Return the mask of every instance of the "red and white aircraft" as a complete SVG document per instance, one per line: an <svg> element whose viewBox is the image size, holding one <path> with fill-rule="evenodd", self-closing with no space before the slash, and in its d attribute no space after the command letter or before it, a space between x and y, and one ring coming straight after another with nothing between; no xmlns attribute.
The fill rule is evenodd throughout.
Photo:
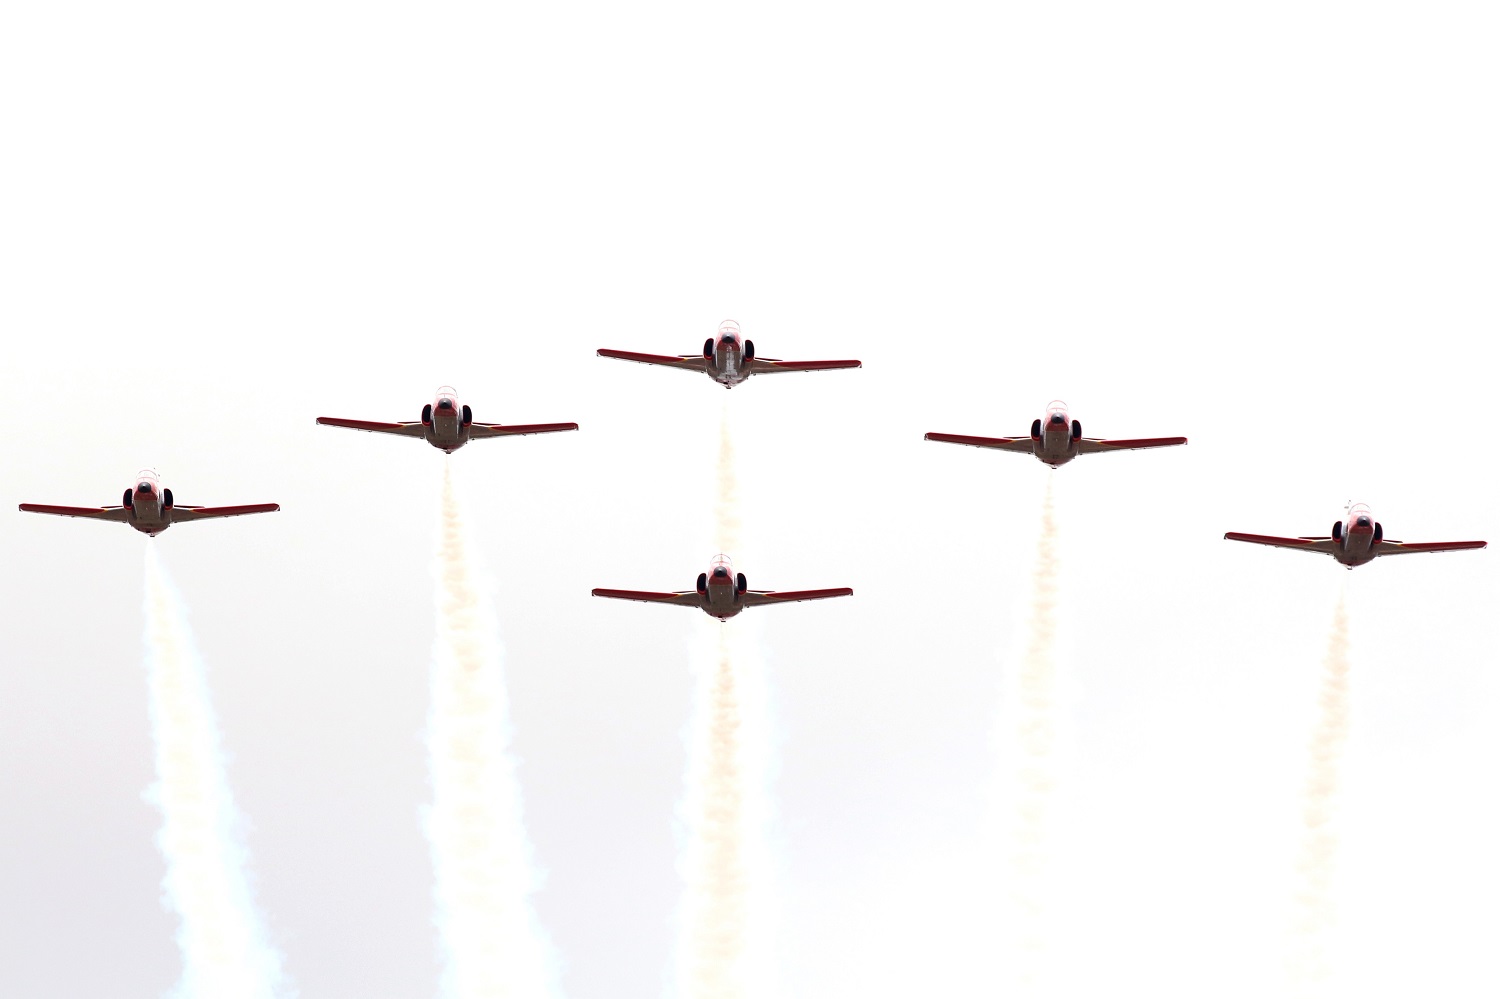
<svg viewBox="0 0 1500 999"><path fill-rule="evenodd" d="M154 537L176 523L278 511L279 504L271 503L215 507L195 506L176 504L171 490L161 487L157 474L149 469L138 474L135 486L125 491L122 506L88 508L21 503L20 511L127 523L136 530Z"/></svg>
<svg viewBox="0 0 1500 999"><path fill-rule="evenodd" d="M847 596L854 594L850 587L795 591L765 591L748 589L746 577L743 573L736 574L729 559L723 555L713 557L708 571L699 575L695 590L674 592L657 592L596 588L592 590L593 596L696 607L723 621L738 614L747 607Z"/></svg>
<svg viewBox="0 0 1500 999"><path fill-rule="evenodd" d="M1422 543L1403 543L1384 538L1382 525L1374 520L1369 508L1363 504L1353 504L1348 509L1346 520L1333 523L1330 536L1311 536L1290 538L1231 532L1225 534L1226 539L1313 552L1328 554L1350 569L1387 555L1479 549L1487 547L1487 541L1473 541Z"/></svg>
<svg viewBox="0 0 1500 999"><path fill-rule="evenodd" d="M469 405L459 405L455 390L450 386L440 386L433 403L425 404L419 422L389 423L326 417L317 417L317 424L423 439L449 454L475 439L579 430L577 422L516 425L474 423Z"/></svg>
<svg viewBox="0 0 1500 999"><path fill-rule="evenodd" d="M1082 437L1081 424L1076 420L1069 421L1066 405L1058 400L1048 405L1045 417L1033 421L1029 437L995 438L928 432L923 439L1031 454L1055 469L1080 455L1115 451L1180 445L1188 442L1186 437L1108 440Z"/></svg>
<svg viewBox="0 0 1500 999"><path fill-rule="evenodd" d="M743 339L738 323L727 320L720 326L716 337L706 340L700 355L660 355L600 348L596 353L601 356L706 373L725 388L732 388L754 375L788 372L801 372L862 367L859 360L790 361L757 357L753 340Z"/></svg>

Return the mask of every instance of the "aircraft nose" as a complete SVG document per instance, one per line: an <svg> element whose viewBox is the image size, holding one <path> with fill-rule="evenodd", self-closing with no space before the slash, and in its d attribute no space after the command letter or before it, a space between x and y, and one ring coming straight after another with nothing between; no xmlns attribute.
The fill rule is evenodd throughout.
<svg viewBox="0 0 1500 999"><path fill-rule="evenodd" d="M720 578L727 577L728 571L721 567L714 570L713 575Z"/></svg>
<svg viewBox="0 0 1500 999"><path fill-rule="evenodd" d="M1065 423L1064 417L1060 414L1053 414L1050 419L1050 423L1059 425Z"/></svg>
<svg viewBox="0 0 1500 999"><path fill-rule="evenodd" d="M138 486L138 491L144 494L148 494L152 493L152 485L148 482L141 482Z"/></svg>
<svg viewBox="0 0 1500 999"><path fill-rule="evenodd" d="M1357 526L1366 527L1370 526L1371 524L1370 518L1365 516L1359 516L1356 521Z"/></svg>
<svg viewBox="0 0 1500 999"><path fill-rule="evenodd" d="M453 402L449 399L440 399L438 403L438 408L446 410L453 408Z"/></svg>

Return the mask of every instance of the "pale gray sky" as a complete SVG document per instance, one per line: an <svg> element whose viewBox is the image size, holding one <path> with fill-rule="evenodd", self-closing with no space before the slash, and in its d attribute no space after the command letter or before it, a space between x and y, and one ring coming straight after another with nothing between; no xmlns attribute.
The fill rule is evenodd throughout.
<svg viewBox="0 0 1500 999"><path fill-rule="evenodd" d="M417 443L313 426L316 415L409 420L447 382L488 422L579 421L581 433L475 443L451 458L496 580L528 830L548 880L537 901L573 999L666 994L679 886L674 826L700 614L591 599L590 587L686 588L712 553L711 493L722 390L705 378L595 358L596 347L688 353L732 317L769 357L861 357L864 370L756 381L732 391L749 541L735 561L757 587L854 586L855 598L746 614L764 650L775 729L781 980L789 995L986 995L995 970L970 877L996 761L990 747L1028 593L1040 497L1056 478L1062 549L1061 774L1055 818L1057 996L1262 997L1280 990L1302 781L1321 656L1339 586L1351 584L1354 713L1340 820L1334 995L1493 995L1497 894L1495 552L1383 560L1350 575L1330 560L1223 542L1224 530L1313 535L1359 498L1402 540L1500 539L1493 448L1499 157L1495 12L1480 4L1148 4L376 5L10 5L0 17L0 306L1 502L114 503L139 467L155 466L183 503L281 502L278 515L178 527L155 541L192 614L249 839L259 903L305 998L430 996L437 985L428 852L422 836L433 538L443 455ZM0 530L0 993L22 997L159 996L178 978L173 918L162 909L142 649L142 537L121 527L5 513ZM1014 435L1060 396L1093 436L1188 435L1188 448L1083 459L1055 473L1024 457L922 442L925 430Z"/></svg>

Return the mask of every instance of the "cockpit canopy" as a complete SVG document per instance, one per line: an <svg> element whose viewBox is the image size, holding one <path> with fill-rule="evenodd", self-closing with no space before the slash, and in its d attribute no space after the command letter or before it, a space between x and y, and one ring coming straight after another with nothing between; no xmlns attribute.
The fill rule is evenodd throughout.
<svg viewBox="0 0 1500 999"><path fill-rule="evenodd" d="M733 576L733 568L732 563L728 556L720 554L714 556L711 560L709 569L710 575L721 576Z"/></svg>
<svg viewBox="0 0 1500 999"><path fill-rule="evenodd" d="M440 400L445 398L456 402L456 391L451 385L441 385L436 391L436 397Z"/></svg>
<svg viewBox="0 0 1500 999"><path fill-rule="evenodd" d="M741 333L739 325L735 321L729 320L724 320L718 330L718 336L720 340L727 339L738 341L741 337Z"/></svg>
<svg viewBox="0 0 1500 999"><path fill-rule="evenodd" d="M1362 517L1364 523L1368 524L1373 523L1373 516L1368 505L1361 503L1351 503L1347 510L1347 519L1349 523L1360 523Z"/></svg>
<svg viewBox="0 0 1500 999"><path fill-rule="evenodd" d="M153 469L143 469L137 473L136 480L139 485L144 485L148 483L154 485L159 483L159 474Z"/></svg>

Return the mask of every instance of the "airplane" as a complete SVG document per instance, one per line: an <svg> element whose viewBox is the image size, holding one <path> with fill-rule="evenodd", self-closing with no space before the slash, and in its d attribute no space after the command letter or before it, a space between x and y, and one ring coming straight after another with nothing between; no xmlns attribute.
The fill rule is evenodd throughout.
<svg viewBox="0 0 1500 999"><path fill-rule="evenodd" d="M1289 538L1232 532L1224 534L1226 539L1305 551L1329 554L1351 570L1380 556L1401 554L1479 549L1487 547L1487 541L1475 541L1420 543L1403 543L1383 538L1383 526L1375 520L1366 504L1353 504L1347 508L1346 520L1335 522L1328 537L1316 536Z"/></svg>
<svg viewBox="0 0 1500 999"><path fill-rule="evenodd" d="M135 486L124 491L122 506L100 507L74 507L21 503L20 511L127 523L136 530L153 537L176 523L278 511L280 504L270 503L216 507L195 506L176 504L171 489L161 487L158 475L153 470L143 470L138 474Z"/></svg>
<svg viewBox="0 0 1500 999"><path fill-rule="evenodd" d="M450 454L471 440L498 437L579 430L578 423L517 424L510 425L474 423L469 405L459 405L455 390L450 386L439 386L433 403L424 405L419 422L388 423L326 417L317 417L316 424L424 439L433 446Z"/></svg>
<svg viewBox="0 0 1500 999"><path fill-rule="evenodd" d="M858 368L862 366L860 360L787 361L756 356L754 342L743 338L738 323L726 319L720 327L716 337L705 340L701 355L659 355L600 348L596 353L601 356L706 373L728 390L752 376L774 373Z"/></svg>
<svg viewBox="0 0 1500 999"><path fill-rule="evenodd" d="M746 577L743 573L736 574L728 557L718 554L711 561L708 571L699 575L695 590L674 592L655 592L596 588L591 591L593 596L696 607L721 621L737 615L747 607L853 595L851 587L795 591L768 591L748 589Z"/></svg>
<svg viewBox="0 0 1500 999"><path fill-rule="evenodd" d="M1029 437L993 438L930 432L923 439L1031 454L1055 469L1080 455L1115 451L1180 445L1188 442L1186 437L1109 440L1083 437L1081 424L1076 420L1069 421L1066 405L1060 401L1054 401L1048 406L1044 417L1033 421Z"/></svg>

